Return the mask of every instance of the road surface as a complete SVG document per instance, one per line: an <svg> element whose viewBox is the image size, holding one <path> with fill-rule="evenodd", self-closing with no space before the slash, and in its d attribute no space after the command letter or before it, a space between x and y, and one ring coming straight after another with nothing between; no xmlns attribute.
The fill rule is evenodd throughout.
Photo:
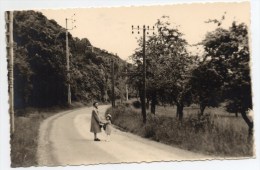
<svg viewBox="0 0 260 170"><path fill-rule="evenodd" d="M129 133L123 132L117 129L113 128L110 142L106 142L104 131L98 136L102 140L98 142L93 141L93 134L89 132L90 126L91 110L93 109L88 107L70 111L62 112L45 120L40 126L38 150L37 154L39 166L75 165L89 164L110 163L142 162L163 161L197 160L206 159L212 159L208 156L194 153L176 148L160 143L146 139L140 137ZM104 114L106 109L110 106L99 106L100 113Z"/></svg>

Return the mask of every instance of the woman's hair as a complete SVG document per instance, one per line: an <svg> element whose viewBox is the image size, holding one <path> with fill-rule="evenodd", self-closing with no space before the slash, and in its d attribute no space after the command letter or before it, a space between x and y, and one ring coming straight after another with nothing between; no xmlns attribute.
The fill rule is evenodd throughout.
<svg viewBox="0 0 260 170"><path fill-rule="evenodd" d="M94 101L93 106L97 105L95 104L99 102L95 102Z"/></svg>

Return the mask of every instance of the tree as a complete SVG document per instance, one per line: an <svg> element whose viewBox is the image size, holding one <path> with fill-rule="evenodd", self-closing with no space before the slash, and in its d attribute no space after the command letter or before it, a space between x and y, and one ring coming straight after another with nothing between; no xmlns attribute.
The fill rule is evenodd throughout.
<svg viewBox="0 0 260 170"><path fill-rule="evenodd" d="M210 63L213 68L224 78L223 89L224 98L230 101L227 107L231 105L238 107L233 108L235 112L240 112L243 118L247 124L249 128L249 134L252 134L253 127L253 123L247 116L247 111L252 109L252 104L251 83L249 63L250 59L250 55L248 41L248 29L246 25L242 23L240 24L233 22L232 26L228 29L218 28L215 31L208 33L203 43L205 50L207 59Z"/></svg>
<svg viewBox="0 0 260 170"><path fill-rule="evenodd" d="M199 104L200 106L200 113L202 116L206 107L217 107L221 101L222 97L221 96L222 76L218 74L216 70L211 68L209 64L205 63L207 64L200 63L200 64L197 68L193 70L191 80L190 79L192 97L194 102Z"/></svg>
<svg viewBox="0 0 260 170"><path fill-rule="evenodd" d="M30 91L32 90L32 86L30 81L30 77L31 77L33 73L32 70L29 69L29 64L25 57L23 57L27 55L27 53L26 49L22 47L19 47L15 49L14 58L15 58L14 63L15 68L14 69L14 77L15 75L14 83L14 87L15 91L14 96L15 103L14 101L15 106L14 107L18 109L21 109L27 106L30 95Z"/></svg>
<svg viewBox="0 0 260 170"><path fill-rule="evenodd" d="M63 29L55 23L50 21L44 16L41 13L32 11L20 11L14 13L14 40L17 44L17 50L14 51L14 71L16 74L14 75L15 83L15 87L14 92L17 98L15 100L15 107L20 102L20 109L29 106L42 107L46 107L63 103L65 100L66 96L64 92L66 79L65 76L65 68L64 66L65 60L62 56L66 54L61 50L63 46L62 41L56 41L55 35ZM26 77L26 84L24 90L19 83L21 77ZM26 63L26 72L21 69L23 64L21 63ZM18 94L22 95L17 96Z"/></svg>
<svg viewBox="0 0 260 170"><path fill-rule="evenodd" d="M192 67L192 60L189 56L186 49L187 44L186 40L182 37L183 35L178 29L177 27L173 26L169 23L169 17L165 16L159 19L155 25L158 31L158 34L153 35L146 41L147 69L147 80L149 96L152 99L151 112L155 114L155 107L158 97L168 103L175 103L177 106L177 114L179 119L182 120L183 114L183 109L185 102L189 103L188 90L189 92L188 76ZM135 51L134 57L134 61L140 61L141 59L142 49L140 48ZM141 39L139 44L141 48Z"/></svg>
<svg viewBox="0 0 260 170"><path fill-rule="evenodd" d="M66 105L67 101L67 84L70 83L72 96L72 101L84 102L90 102L93 100L104 100L105 93L107 93L111 83L106 75L110 73L110 64L105 61L106 58L116 58L116 56L104 50L91 46L91 44L87 38L80 39L73 37L70 33L68 34L70 54L70 80L68 80L66 67L65 42L65 29L58 25L56 21L47 19L42 13L33 11L16 11L14 14L14 42L18 45L14 52L14 81L15 109L22 109L28 107L48 107L58 105ZM96 48L94 53L89 47ZM123 61L117 58L121 64Z"/></svg>

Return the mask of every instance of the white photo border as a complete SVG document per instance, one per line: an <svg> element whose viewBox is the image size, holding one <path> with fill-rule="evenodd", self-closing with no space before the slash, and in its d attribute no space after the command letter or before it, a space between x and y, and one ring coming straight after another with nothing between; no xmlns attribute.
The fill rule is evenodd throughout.
<svg viewBox="0 0 260 170"><path fill-rule="evenodd" d="M93 1L89 0L79 0L75 1L63 0L41 0L43 1L35 0L1 0L0 3L0 46L0 110L0 136L1 153L0 162L1 169L11 169L10 164L9 124L8 105L8 95L7 72L7 67L5 41L5 26L4 11L11 10L42 9L51 9L71 8L108 7L133 6L152 5L163 5L181 3L192 3L197 2L201 3L216 2L242 2L231 0L227 1L214 0L216 1L204 0L138 0L140 1L134 0L123 1L115 0L97 0ZM258 104L260 100L259 98L260 90L260 79L257 73L260 73L260 61L259 57L260 43L259 36L260 24L260 0L251 0L251 28L252 58L251 62L252 74L253 99L255 120L255 139L256 159L234 160L223 160L201 161L164 162L142 163L120 164L114 164L83 166L52 167L31 167L27 169L40 169L44 170L53 169L87 169L95 169L100 170L105 168L108 169L120 169L124 168L125 170L132 169L154 169L197 170L206 169L214 170L237 169L235 170L254 169L260 169L259 146L259 130L259 119L260 107ZM19 170L23 168L15 168Z"/></svg>

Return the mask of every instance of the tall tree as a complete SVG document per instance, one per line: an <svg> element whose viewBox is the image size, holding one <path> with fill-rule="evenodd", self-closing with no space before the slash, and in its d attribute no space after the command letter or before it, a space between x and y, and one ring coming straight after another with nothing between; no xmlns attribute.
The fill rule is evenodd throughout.
<svg viewBox="0 0 260 170"><path fill-rule="evenodd" d="M211 65L224 79L223 87L224 91L224 97L229 100L229 105L238 106L233 108L236 112L240 112L243 118L247 124L249 128L249 133L252 134L253 125L253 121L250 120L247 115L247 111L252 109L252 104L251 83L249 62L250 60L250 55L248 41L248 29L246 25L242 23L240 24L233 22L232 26L228 29L218 28L215 31L208 33L203 43L205 48L207 60L209 60Z"/></svg>
<svg viewBox="0 0 260 170"><path fill-rule="evenodd" d="M33 11L16 11L14 14L14 41L18 45L14 52L14 80L15 108L36 107L48 107L56 105L65 105L67 102L67 86L68 80L66 68L65 41L65 29L58 25L56 21L47 19L42 13ZM106 62L106 58L116 58L116 56L104 50L92 46L87 38L80 39L73 37L70 33L68 34L70 54L70 81L72 96L72 101L86 102L90 102L93 100L103 100L105 94L111 83L107 79L107 72L109 74L110 64ZM121 63L124 62L117 57L118 61Z"/></svg>
<svg viewBox="0 0 260 170"><path fill-rule="evenodd" d="M190 78L191 91L193 99L193 102L198 103L200 107L200 113L202 116L206 107L215 107L219 106L220 103L222 98L221 93L222 95L221 91L222 83L223 83L222 76L218 74L216 70L210 67L211 66L207 63L200 63L198 67L197 68L193 70L191 80Z"/></svg>
<svg viewBox="0 0 260 170"><path fill-rule="evenodd" d="M152 101L151 111L154 113L155 111L155 106L159 97L161 99L169 103L175 103L177 106L177 114L179 119L182 120L183 114L183 109L184 105L188 98L187 92L189 91L188 79L192 65L191 66L192 61L187 52L187 43L182 34L178 29L178 27L171 25L169 21L169 17L165 16L158 20L155 26L158 31L158 33L154 35L150 36L146 43L147 67L147 77L148 91ZM135 61L141 60L141 56L142 50L138 48L134 56Z"/></svg>

